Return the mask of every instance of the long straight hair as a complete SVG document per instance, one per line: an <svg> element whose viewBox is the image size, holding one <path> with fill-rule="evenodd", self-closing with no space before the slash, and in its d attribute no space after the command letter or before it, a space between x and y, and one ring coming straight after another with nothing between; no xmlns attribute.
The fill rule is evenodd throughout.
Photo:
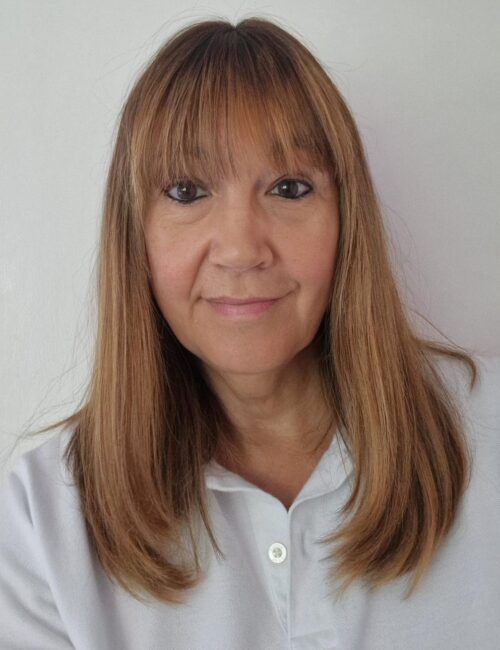
<svg viewBox="0 0 500 650"><path fill-rule="evenodd" d="M89 537L106 574L139 600L154 598L173 604L185 602L187 593L205 577L199 549L200 532L206 532L216 555L224 557L211 528L203 468L219 449L232 449L237 431L197 360L174 336L153 296L144 235L144 219L151 197L174 179L199 176L210 183L231 171L235 175L232 137L240 132L263 151L271 146L273 160L280 169L293 167L298 151L305 152L310 162L329 172L339 190L340 235L330 301L316 338L321 342L321 383L342 438L353 460L354 486L341 514L350 516L341 528L322 540L330 547L331 583L343 578L340 594L360 578L373 590L411 571L415 575L408 598L430 566L433 555L449 532L471 476L472 459L460 411L436 365L436 354L469 366L473 388L478 370L472 356L460 348L423 339L413 331L391 270L382 218L358 130L342 95L310 50L280 24L254 16L234 25L224 20L199 21L180 30L160 48L140 74L123 107L106 184L98 262L98 319L93 366L86 392L76 412L41 431L63 426L73 427L64 458L78 488Z"/></svg>

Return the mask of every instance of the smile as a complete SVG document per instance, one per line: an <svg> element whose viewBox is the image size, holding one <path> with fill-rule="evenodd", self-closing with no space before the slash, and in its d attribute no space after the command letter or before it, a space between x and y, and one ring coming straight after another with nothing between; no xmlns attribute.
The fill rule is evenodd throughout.
<svg viewBox="0 0 500 650"><path fill-rule="evenodd" d="M232 304L221 302L208 302L215 312L227 318L236 319L244 319L257 317L267 312L277 303L282 299L280 298L276 298L278 299L239 304Z"/></svg>

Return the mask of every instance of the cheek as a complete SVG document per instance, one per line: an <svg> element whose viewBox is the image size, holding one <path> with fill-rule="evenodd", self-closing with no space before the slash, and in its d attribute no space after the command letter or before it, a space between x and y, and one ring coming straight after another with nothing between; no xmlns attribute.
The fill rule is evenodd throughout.
<svg viewBox="0 0 500 650"><path fill-rule="evenodd" d="M332 229L319 236L311 237L306 241L303 239L299 242L293 259L295 260L297 277L300 281L303 287L311 290L314 295L323 295L329 290L335 267L338 239L337 229Z"/></svg>
<svg viewBox="0 0 500 650"><path fill-rule="evenodd" d="M171 259L158 265L152 274L156 291L166 300L173 300L185 294L188 289L188 269L183 267L182 264L177 264L175 260Z"/></svg>
<svg viewBox="0 0 500 650"><path fill-rule="evenodd" d="M189 295L192 273L192 266L188 255L184 253L182 249L173 245L162 245L158 239L147 245L148 261L151 272L152 285L155 296L160 307L175 307L179 302L179 298Z"/></svg>

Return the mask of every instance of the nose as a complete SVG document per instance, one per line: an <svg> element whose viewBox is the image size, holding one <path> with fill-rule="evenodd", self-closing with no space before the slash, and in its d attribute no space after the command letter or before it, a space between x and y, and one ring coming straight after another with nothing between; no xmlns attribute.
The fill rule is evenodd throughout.
<svg viewBox="0 0 500 650"><path fill-rule="evenodd" d="M217 209L216 226L213 232L210 250L210 260L212 264L229 268L240 272L255 267L269 265L273 255L270 237L270 228L269 217L264 209L255 198L247 193L244 197L240 189L240 195L222 199Z"/></svg>

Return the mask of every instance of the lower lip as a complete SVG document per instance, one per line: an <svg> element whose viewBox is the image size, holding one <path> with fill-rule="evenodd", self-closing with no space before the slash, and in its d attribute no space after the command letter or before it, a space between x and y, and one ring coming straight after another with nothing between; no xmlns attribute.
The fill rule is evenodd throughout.
<svg viewBox="0 0 500 650"><path fill-rule="evenodd" d="M216 312L226 317L235 319L246 318L260 315L270 310L272 306L280 300L279 297L278 299L258 302L240 304L238 305L225 303L209 302L209 303Z"/></svg>

